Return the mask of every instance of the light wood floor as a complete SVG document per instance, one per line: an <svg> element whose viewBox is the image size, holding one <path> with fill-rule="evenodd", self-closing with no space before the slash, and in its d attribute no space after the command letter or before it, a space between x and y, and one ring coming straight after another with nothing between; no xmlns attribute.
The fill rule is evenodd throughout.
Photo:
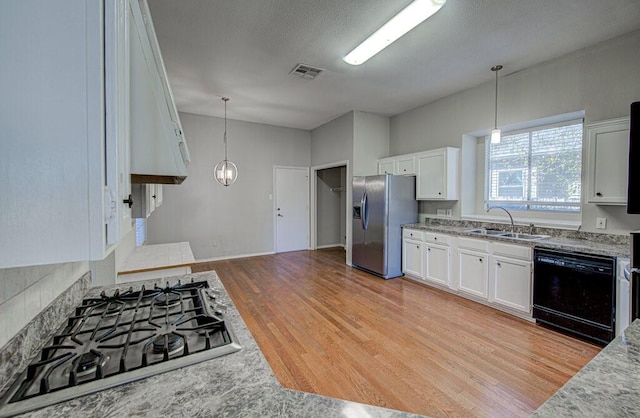
<svg viewBox="0 0 640 418"><path fill-rule="evenodd" d="M566 336L445 292L401 278L386 281L347 266L343 249L315 250L197 264L193 271L216 270L280 383L287 388L431 416L528 416L600 351L599 347Z"/></svg>

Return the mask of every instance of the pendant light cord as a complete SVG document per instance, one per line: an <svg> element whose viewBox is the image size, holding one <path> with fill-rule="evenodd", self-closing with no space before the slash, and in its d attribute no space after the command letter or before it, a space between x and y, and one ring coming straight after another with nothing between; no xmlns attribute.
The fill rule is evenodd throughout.
<svg viewBox="0 0 640 418"><path fill-rule="evenodd" d="M223 100L225 104L224 123L224 137L223 135L225 150L225 161L227 161L228 160L227 155L228 155L227 150L227 102L230 98L224 97L221 99Z"/></svg>
<svg viewBox="0 0 640 418"><path fill-rule="evenodd" d="M496 76L495 87L495 112L494 129L497 129L498 111L498 72L503 68L502 65L497 65L491 68L491 70L495 72Z"/></svg>

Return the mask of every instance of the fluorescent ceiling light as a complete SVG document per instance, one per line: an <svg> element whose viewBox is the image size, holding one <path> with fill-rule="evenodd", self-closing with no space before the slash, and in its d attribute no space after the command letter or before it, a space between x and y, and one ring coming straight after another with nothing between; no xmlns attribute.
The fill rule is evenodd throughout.
<svg viewBox="0 0 640 418"><path fill-rule="evenodd" d="M443 6L446 0L415 0L354 49L346 56L342 59L347 63L353 65L360 65L382 50L408 32L435 13Z"/></svg>

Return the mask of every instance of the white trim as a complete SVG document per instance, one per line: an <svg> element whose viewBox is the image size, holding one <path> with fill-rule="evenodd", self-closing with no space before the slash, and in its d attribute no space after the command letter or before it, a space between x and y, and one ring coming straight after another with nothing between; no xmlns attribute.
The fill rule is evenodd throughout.
<svg viewBox="0 0 640 418"><path fill-rule="evenodd" d="M233 259L244 258L255 257L257 256L272 255L276 253L273 250L268 252L254 253L247 254L231 255L201 259L196 259L195 262L198 263L202 263Z"/></svg>
<svg viewBox="0 0 640 418"><path fill-rule="evenodd" d="M317 192L316 187L317 171L324 169L335 168L345 166L346 170L345 178L346 184L345 210L346 222L345 228L346 238L345 246L346 254L346 264L351 266L351 246L352 234L350 222L351 218L352 194L352 177L349 159L332 163L328 163L311 167L310 172L310 183L311 187L310 200L310 214L311 218L310 227L310 249L314 250L319 248L317 244Z"/></svg>
<svg viewBox="0 0 640 418"><path fill-rule="evenodd" d="M333 248L338 247L345 248L345 246L343 244L339 243L336 243L332 244L328 244L317 246L316 245L316 249L320 249Z"/></svg>

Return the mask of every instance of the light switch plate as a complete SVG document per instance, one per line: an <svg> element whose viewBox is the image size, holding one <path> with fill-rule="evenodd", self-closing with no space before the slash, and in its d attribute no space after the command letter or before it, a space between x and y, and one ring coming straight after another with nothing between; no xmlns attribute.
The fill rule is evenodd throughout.
<svg viewBox="0 0 640 418"><path fill-rule="evenodd" d="M597 218L596 223L596 229L606 229L606 218Z"/></svg>

